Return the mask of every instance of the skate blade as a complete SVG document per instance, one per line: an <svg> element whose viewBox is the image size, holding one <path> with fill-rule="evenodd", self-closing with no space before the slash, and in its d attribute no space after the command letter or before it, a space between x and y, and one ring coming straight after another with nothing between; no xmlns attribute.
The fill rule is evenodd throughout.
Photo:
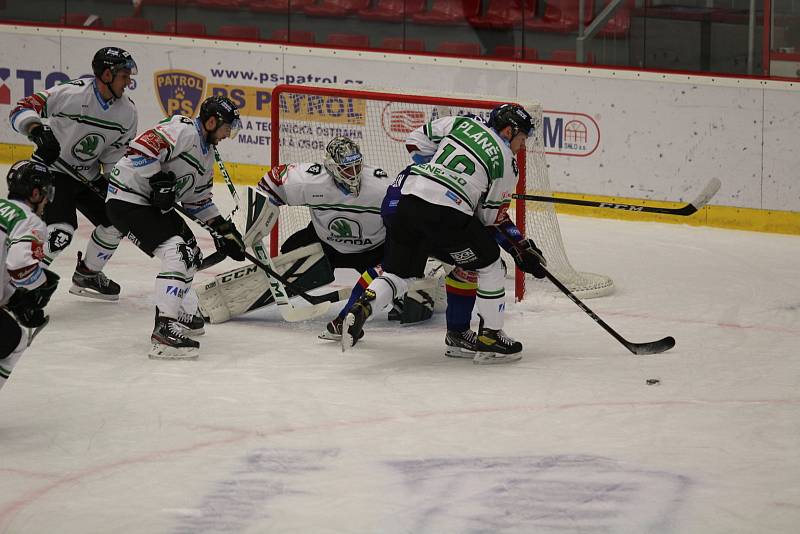
<svg viewBox="0 0 800 534"><path fill-rule="evenodd" d="M192 338L201 336L205 334L205 332L204 328L194 329L185 328L184 333L187 337L192 337Z"/></svg>
<svg viewBox="0 0 800 534"><path fill-rule="evenodd" d="M334 334L325 330L327 331L325 331L318 335L318 339L324 340L335 341L341 341L342 336L338 334Z"/></svg>
<svg viewBox="0 0 800 534"><path fill-rule="evenodd" d="M73 285L68 292L72 294L83 297L107 301L119 301L119 295L108 295L102 294L92 290Z"/></svg>
<svg viewBox="0 0 800 534"><path fill-rule="evenodd" d="M522 353L506 354L502 354L487 352L476 352L472 363L479 365L487 365L511 363L519 361L522 357Z"/></svg>
<svg viewBox="0 0 800 534"><path fill-rule="evenodd" d="M168 347L154 342L148 356L151 359L166 360L197 360L199 356L199 349L194 347L180 348Z"/></svg>
<svg viewBox="0 0 800 534"><path fill-rule="evenodd" d="M474 359L476 352L472 350L459 347L455 347L447 346L444 354L448 357L455 358Z"/></svg>
<svg viewBox="0 0 800 534"><path fill-rule="evenodd" d="M349 328L353 325L355 321L355 317L352 313L348 313L343 322L342 328L341 345L342 352L345 352L355 344L353 337L349 333Z"/></svg>

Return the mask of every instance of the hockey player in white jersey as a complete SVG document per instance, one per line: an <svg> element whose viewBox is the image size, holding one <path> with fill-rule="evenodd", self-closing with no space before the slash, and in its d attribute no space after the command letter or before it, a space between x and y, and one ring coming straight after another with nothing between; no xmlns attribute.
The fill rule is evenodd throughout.
<svg viewBox="0 0 800 534"><path fill-rule="evenodd" d="M54 198L53 178L48 168L40 163L24 160L14 164L9 171L7 178L8 188L8 199L0 199L0 297L0 389L5 384L32 338L32 334L48 322L43 310L57 286L58 276L42 266L46 236L46 226L40 218L47 203ZM24 333L20 326L27 328L29 333Z"/></svg>
<svg viewBox="0 0 800 534"><path fill-rule="evenodd" d="M380 168L366 165L359 146L349 138L340 136L332 139L326 147L324 163L298 163L274 167L258 184L259 190L267 193L275 205L306 206L310 207L311 221L307 227L288 237L281 246L281 254L315 243L319 243L332 268L353 268L362 275L351 293L350 299L335 319L330 322L320 337L339 340L342 330L342 323L347 310L361 295L371 280L378 275L383 257L386 232L380 211L381 204L389 184L386 172Z"/></svg>
<svg viewBox="0 0 800 534"><path fill-rule="evenodd" d="M389 198L386 205L392 210L383 274L373 281L345 319L345 333L342 338L343 351L361 338L364 324L374 309L382 309L407 290L409 281L420 274L428 256L448 256L459 268L478 271L478 288L477 293L480 322L475 363L502 363L519 360L522 346L502 331L505 302L504 277L498 245L488 226L504 225L506 231L516 229L507 216L511 195L516 185L518 172L515 156L534 132L530 115L519 105L505 104L494 109L487 123L468 117L444 117L423 126L427 144L421 136L416 147L421 150L435 150L430 163L415 164L399 175L396 184L397 198ZM525 253L515 253L515 259L525 271L541 277L542 255L531 240L522 240L517 230L516 237ZM431 139L441 139L438 145Z"/></svg>
<svg viewBox="0 0 800 534"><path fill-rule="evenodd" d="M96 226L83 256L79 251L77 266L72 278L70 293L105 300L118 300L121 286L106 277L102 270L113 254L122 238L106 216L103 196L107 187L107 174L123 155L129 141L135 136L137 128L137 113L133 101L123 93L137 71L136 64L128 52L116 47L106 47L97 51L92 61L93 79L77 79L34 94L19 101L10 114L10 123L14 130L27 136L37 147L33 157L49 166L54 176L57 194L45 213L49 236L45 249L45 262L48 266L71 242L78 223L76 208ZM95 183L90 187L72 177L75 171Z"/></svg>
<svg viewBox="0 0 800 534"><path fill-rule="evenodd" d="M235 137L241 126L238 109L229 98L214 95L205 100L196 119L178 115L165 119L132 141L126 155L117 164L111 174L107 200L107 215L118 229L147 254L161 259L161 270L156 278L154 300L156 307L155 325L151 336L152 346L149 356L155 359L197 359L199 343L188 336L203 334L203 321L197 314L197 300L191 288L193 277L202 259L195 237L183 219L172 207L177 201L195 217L210 227L218 251L237 261L244 261L244 242L232 222L222 217L212 198L214 155L213 147L226 138Z"/></svg>

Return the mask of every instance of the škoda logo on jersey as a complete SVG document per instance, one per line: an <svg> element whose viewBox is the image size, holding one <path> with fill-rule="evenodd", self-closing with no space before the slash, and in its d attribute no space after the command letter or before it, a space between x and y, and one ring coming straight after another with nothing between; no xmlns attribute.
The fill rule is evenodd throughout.
<svg viewBox="0 0 800 534"><path fill-rule="evenodd" d="M205 77L193 72L173 69L154 72L155 87L161 108L167 116L179 114L191 117L195 116L205 93L206 83Z"/></svg>
<svg viewBox="0 0 800 534"><path fill-rule="evenodd" d="M343 217L337 217L332 220L328 226L330 234L326 240L338 243L357 245L364 245L373 244L369 238L363 238L363 234L361 226L357 221Z"/></svg>

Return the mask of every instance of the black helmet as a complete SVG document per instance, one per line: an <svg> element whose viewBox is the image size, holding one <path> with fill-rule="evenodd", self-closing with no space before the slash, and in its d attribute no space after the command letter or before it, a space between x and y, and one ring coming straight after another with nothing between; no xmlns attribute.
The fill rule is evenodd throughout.
<svg viewBox="0 0 800 534"><path fill-rule="evenodd" d="M492 110L489 118L487 124L498 132L502 130L507 126L512 126L512 139L520 132L524 133L527 137L533 136L534 132L532 118L528 112L520 105L507 103L496 107Z"/></svg>
<svg viewBox="0 0 800 534"><path fill-rule="evenodd" d="M216 117L219 122L218 127L224 124L231 124L231 133L229 137L234 138L242 126L238 108L230 98L223 96L212 96L205 99L201 105L199 113L200 120L204 123L211 117Z"/></svg>
<svg viewBox="0 0 800 534"><path fill-rule="evenodd" d="M13 199L28 201L33 193L34 189L41 189L43 196L48 196L48 200L52 201L54 193L53 176L48 168L44 164L29 160L22 160L15 163L10 169L7 176L8 192L8 198Z"/></svg>
<svg viewBox="0 0 800 534"><path fill-rule="evenodd" d="M132 75L138 74L137 66L131 55L126 51L120 48L114 47L104 47L97 51L94 56L92 62L92 69L95 76L100 77L106 69L111 69L112 75L116 75L119 70L126 69L130 70Z"/></svg>

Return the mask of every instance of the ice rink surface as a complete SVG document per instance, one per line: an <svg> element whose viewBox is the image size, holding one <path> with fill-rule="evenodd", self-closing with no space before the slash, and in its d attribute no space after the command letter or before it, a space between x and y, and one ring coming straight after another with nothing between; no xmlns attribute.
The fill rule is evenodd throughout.
<svg viewBox="0 0 800 534"><path fill-rule="evenodd" d="M483 366L443 357L444 315L421 326L402 328L381 318L367 324L365 340L345 355L336 344L315 339L329 317L303 323L285 324L274 311L252 314L227 324L207 326L198 362L165 362L146 358L153 321L151 293L158 264L125 241L106 270L124 289L119 303L84 300L67 293L76 251L84 248L91 227L85 221L71 247L54 264L63 281L48 310L52 322L25 354L0 395L0 532L27 533L240 533L738 533L797 532L800 524L800 237L659 224L561 217L569 257L576 267L612 276L617 293L586 303L629 340L639 342L674 335L677 347L662 355L634 357L562 295L543 285L528 302L508 305L506 332L524 342L524 359L513 365ZM227 262L197 276L197 284L234 265ZM212 250L210 238L198 231L204 251Z"/></svg>

